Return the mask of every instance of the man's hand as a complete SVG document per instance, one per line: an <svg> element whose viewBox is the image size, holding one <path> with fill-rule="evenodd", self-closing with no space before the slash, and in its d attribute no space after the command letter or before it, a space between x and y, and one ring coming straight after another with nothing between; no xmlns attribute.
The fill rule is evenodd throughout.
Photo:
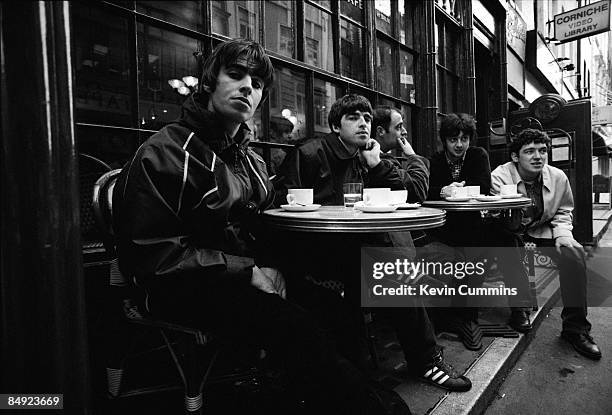
<svg viewBox="0 0 612 415"><path fill-rule="evenodd" d="M369 168L373 168L377 166L380 162L380 155L381 151L380 149L380 145L377 141L373 139L369 139L364 148L360 152L361 156L368 166Z"/></svg>
<svg viewBox="0 0 612 415"><path fill-rule="evenodd" d="M584 254L584 250L581 244L578 242L572 237L567 236L563 236L555 239L555 247L558 253L561 253L561 247L575 248L579 250Z"/></svg>
<svg viewBox="0 0 612 415"><path fill-rule="evenodd" d="M408 156L416 154L411 145L409 141L404 137L399 136L397 139L399 145L405 155Z"/></svg>
<svg viewBox="0 0 612 415"><path fill-rule="evenodd" d="M251 285L267 293L277 294L284 298L286 297L286 291L284 279L279 271L273 268L265 267L261 269L255 265L252 270L252 274Z"/></svg>
<svg viewBox="0 0 612 415"><path fill-rule="evenodd" d="M449 185L445 186L441 189L440 196L443 197L448 197L452 196L452 188L455 187L464 187L465 183L465 181L461 181L463 182L453 182Z"/></svg>

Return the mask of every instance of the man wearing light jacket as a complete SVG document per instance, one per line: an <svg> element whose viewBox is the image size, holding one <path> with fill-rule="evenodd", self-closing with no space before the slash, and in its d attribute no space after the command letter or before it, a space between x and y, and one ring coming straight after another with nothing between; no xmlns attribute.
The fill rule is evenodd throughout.
<svg viewBox="0 0 612 415"><path fill-rule="evenodd" d="M586 285L586 264L583 248L573 237L572 213L574 206L572 192L568 178L563 171L547 164L551 141L545 132L528 128L521 132L510 145L511 161L499 166L491 174L493 194L499 194L502 185L517 185L517 191L532 200L532 205L522 211L522 215L514 215L512 222L507 225L515 232L522 234L525 242L534 242L537 246L553 248L547 251L558 266L561 291L564 307L562 314L563 323L562 336L580 353L589 358L597 360L601 358L601 351L590 335L591 325L587 318Z"/></svg>

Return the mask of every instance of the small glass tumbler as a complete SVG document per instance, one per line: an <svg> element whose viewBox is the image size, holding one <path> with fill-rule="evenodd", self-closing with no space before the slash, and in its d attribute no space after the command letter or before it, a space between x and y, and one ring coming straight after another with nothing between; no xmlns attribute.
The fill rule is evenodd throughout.
<svg viewBox="0 0 612 415"><path fill-rule="evenodd" d="M356 202L358 202L362 200L363 187L363 183L344 183L343 188L344 206L347 208L353 208Z"/></svg>

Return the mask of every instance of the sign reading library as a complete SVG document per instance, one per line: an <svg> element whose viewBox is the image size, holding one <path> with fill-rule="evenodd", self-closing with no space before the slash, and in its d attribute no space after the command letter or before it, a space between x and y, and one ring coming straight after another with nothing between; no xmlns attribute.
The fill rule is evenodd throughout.
<svg viewBox="0 0 612 415"><path fill-rule="evenodd" d="M556 40L562 43L571 41L608 31L610 28L610 0L604 0L576 9L572 10L556 15L554 19L555 33Z"/></svg>

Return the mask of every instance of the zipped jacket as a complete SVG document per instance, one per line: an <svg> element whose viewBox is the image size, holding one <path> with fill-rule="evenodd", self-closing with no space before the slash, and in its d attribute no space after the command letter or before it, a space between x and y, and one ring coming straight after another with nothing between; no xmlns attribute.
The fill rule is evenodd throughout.
<svg viewBox="0 0 612 415"><path fill-rule="evenodd" d="M251 132L244 123L233 140L226 137L221 121L206 109L205 97L194 93L183 105L180 119L162 129L147 140L123 169L114 189L113 212L121 271L140 280L190 275L200 278L230 274L250 281L254 257L265 263L261 240L256 244L255 239L261 232L258 213L269 206L273 199L273 192L264 161L248 147Z"/></svg>

